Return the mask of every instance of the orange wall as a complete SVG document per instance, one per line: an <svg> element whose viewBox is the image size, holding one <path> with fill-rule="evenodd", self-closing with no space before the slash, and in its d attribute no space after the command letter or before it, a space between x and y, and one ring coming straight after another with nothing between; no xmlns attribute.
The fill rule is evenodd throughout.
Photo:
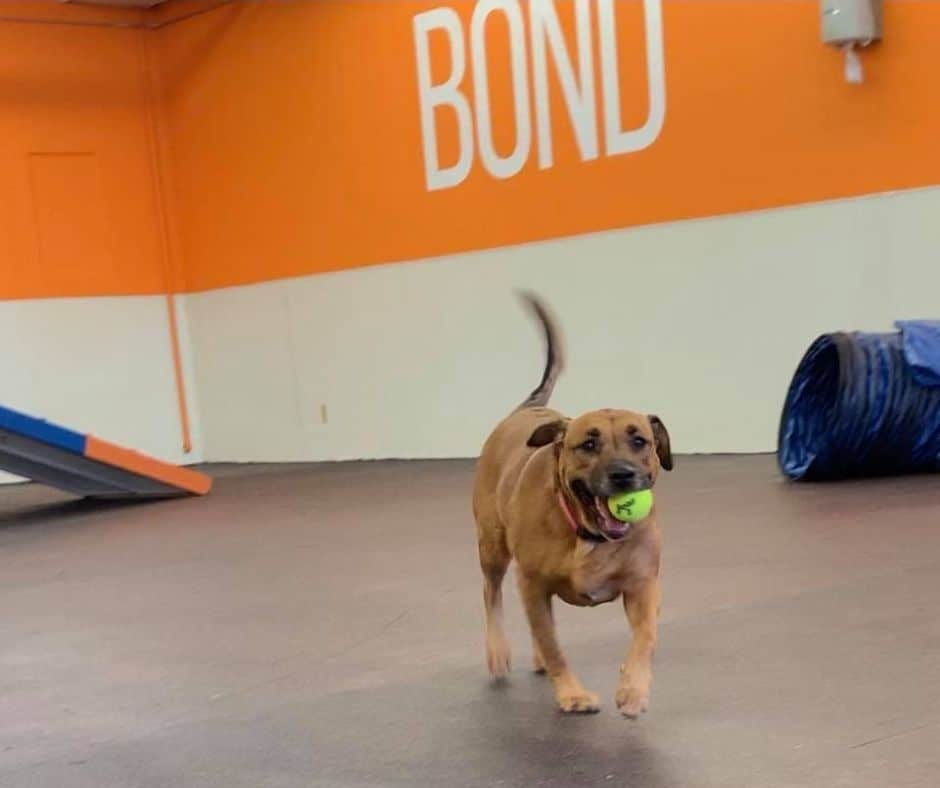
<svg viewBox="0 0 940 788"><path fill-rule="evenodd" d="M567 117L554 113L555 167L540 170L533 151L520 173L506 180L495 180L476 163L466 180L454 188L428 192L424 179L412 23L415 14L440 5L458 8L467 32L471 0L379 0L300 2L285 0L222 10L161 32L168 123L173 146L188 288L195 290L429 256L634 225L772 207L940 183L940 46L940 4L931 0L887 0L884 44L864 54L867 82L850 86L843 81L841 55L819 43L819 0L663 0L667 107L662 133L641 152L581 162ZM646 115L641 4L635 0L618 0L624 123L639 122ZM487 28L496 145L505 155L514 145L505 22L496 17ZM456 158L454 113L445 109L436 115L445 157ZM446 80L451 60L441 37L431 40L435 81ZM572 40L573 3L557 3ZM558 107L557 79L550 99ZM461 87L471 94L469 75Z"/></svg>
<svg viewBox="0 0 940 788"><path fill-rule="evenodd" d="M1 21L0 32L0 299L165 292L167 281L160 237L148 123L148 95L141 32L22 24ZM136 16L109 9L68 8L53 2L0 2L0 14L44 18L133 20Z"/></svg>
<svg viewBox="0 0 940 788"><path fill-rule="evenodd" d="M666 96L665 122L654 142L643 151L582 161L550 67L554 166L540 170L535 139L521 172L501 181L485 171L476 155L468 178L453 188L429 191L425 182L412 22L416 14L441 5L457 8L467 32L475 3L470 0L282 0L233 5L154 32L0 24L0 298L150 293L176 289L199 290L649 223L940 184L940 46L940 4L929 0L887 0L884 43L864 56L868 82L858 87L843 83L840 56L819 43L818 0L663 0ZM636 125L645 115L642 13L639 0L617 0L623 123ZM498 14L486 28L496 150L506 154L515 142L505 22ZM0 14L138 19L107 9L0 0ZM435 114L443 159L457 157L454 114L445 108ZM434 80L445 80L452 63L441 35L430 40ZM574 41L574 3L557 2L568 44ZM148 95L147 46L159 71L159 94ZM173 1L148 17L156 20L195 6ZM459 85L474 105L470 73ZM158 182L164 185L169 215L162 215ZM599 32L591 27L596 71ZM599 98L594 106L600 129L604 106ZM171 261L179 259L181 272L170 275Z"/></svg>

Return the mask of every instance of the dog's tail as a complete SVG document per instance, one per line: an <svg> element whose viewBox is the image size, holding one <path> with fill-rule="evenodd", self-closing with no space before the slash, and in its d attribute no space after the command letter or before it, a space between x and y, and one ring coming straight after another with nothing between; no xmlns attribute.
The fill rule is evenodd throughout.
<svg viewBox="0 0 940 788"><path fill-rule="evenodd" d="M546 347L546 365L540 382L518 409L537 407L544 407L548 403L559 376L564 369L564 357L560 334L556 324L549 310L537 297L530 293L523 292L518 295L527 307L531 309L543 329Z"/></svg>

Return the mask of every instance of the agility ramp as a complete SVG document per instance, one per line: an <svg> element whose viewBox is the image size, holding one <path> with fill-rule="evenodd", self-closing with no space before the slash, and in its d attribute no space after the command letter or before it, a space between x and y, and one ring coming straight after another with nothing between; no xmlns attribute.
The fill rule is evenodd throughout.
<svg viewBox="0 0 940 788"><path fill-rule="evenodd" d="M0 469L25 478L61 489L80 496L104 499L151 499L207 494L213 481L207 475L171 464L88 435L0 406Z"/></svg>

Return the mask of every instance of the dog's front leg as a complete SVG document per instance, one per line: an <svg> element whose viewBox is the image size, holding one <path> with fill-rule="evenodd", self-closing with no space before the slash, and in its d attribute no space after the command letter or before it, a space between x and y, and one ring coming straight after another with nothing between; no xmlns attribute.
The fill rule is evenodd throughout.
<svg viewBox="0 0 940 788"><path fill-rule="evenodd" d="M652 660L656 644L660 597L658 580L654 578L647 582L634 593L624 594L623 598L625 610L632 629L633 635L625 661L621 667L621 679L616 695L616 704L624 716L634 719L648 709L652 671Z"/></svg>
<svg viewBox="0 0 940 788"><path fill-rule="evenodd" d="M521 570L518 575L520 592L528 618L534 642L536 643L546 672L553 684L556 700L561 710L565 712L591 713L599 711L599 700L597 695L586 690L569 668L557 641L551 607L551 595L538 579L527 577Z"/></svg>

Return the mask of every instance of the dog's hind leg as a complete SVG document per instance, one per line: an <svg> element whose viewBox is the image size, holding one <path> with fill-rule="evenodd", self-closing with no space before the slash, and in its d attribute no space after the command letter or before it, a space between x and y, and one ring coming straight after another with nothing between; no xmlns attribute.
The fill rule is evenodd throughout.
<svg viewBox="0 0 940 788"><path fill-rule="evenodd" d="M493 677L499 679L505 677L510 669L510 651L503 624L503 602L502 585L511 557L505 541L505 531L496 523L480 523L478 529L479 557L484 580L483 591L486 620L486 654L488 668Z"/></svg>

